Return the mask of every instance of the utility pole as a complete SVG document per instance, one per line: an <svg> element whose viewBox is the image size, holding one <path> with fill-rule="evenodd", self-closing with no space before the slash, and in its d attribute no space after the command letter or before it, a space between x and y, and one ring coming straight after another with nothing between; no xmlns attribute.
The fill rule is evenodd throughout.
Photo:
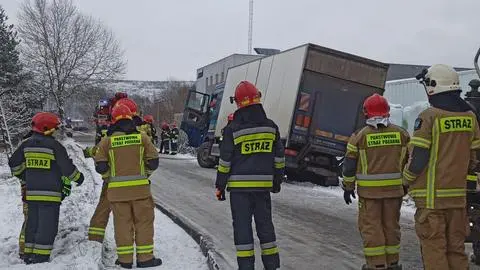
<svg viewBox="0 0 480 270"><path fill-rule="evenodd" d="M253 0L250 0L249 3L249 22L248 39L248 54L252 54L252 44L253 26Z"/></svg>

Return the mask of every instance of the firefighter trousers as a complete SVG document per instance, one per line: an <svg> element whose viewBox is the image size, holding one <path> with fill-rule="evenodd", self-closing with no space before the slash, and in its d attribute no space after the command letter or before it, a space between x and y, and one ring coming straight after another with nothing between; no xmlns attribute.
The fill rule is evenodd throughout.
<svg viewBox="0 0 480 270"><path fill-rule="evenodd" d="M465 252L465 245L464 243L467 232L468 223L465 208L443 209L429 209L417 208L415 215L415 226L416 232L421 244L422 258L425 270L464 270L468 269L468 258Z"/></svg>
<svg viewBox="0 0 480 270"><path fill-rule="evenodd" d="M400 241L401 235L399 222L400 216L400 210L403 198L369 199L360 197L359 200L358 224L360 233L363 240L364 254L368 267L374 269L384 269L393 264L398 263L399 259Z"/></svg>
<svg viewBox="0 0 480 270"><path fill-rule="evenodd" d="M102 243L105 235L105 230L108 223L109 218L111 210L110 203L107 198L107 192L108 186L107 182L104 182L102 188L102 189L98 203L94 213L90 221L90 225L88 233L88 239L92 241L97 241Z"/></svg>
<svg viewBox="0 0 480 270"><path fill-rule="evenodd" d="M54 203L34 203L28 202L28 217L25 232L25 250L24 248L25 255L30 255L34 254L38 261L43 262L48 260L50 256L54 241L58 231L60 204Z"/></svg>
<svg viewBox="0 0 480 270"><path fill-rule="evenodd" d="M234 238L236 249L237 259L239 270L247 270L254 269L255 261L254 243L252 225L252 216L254 216L257 234L261 245L262 253L262 261L265 269L270 270L280 268L280 262L278 249L276 243L276 237L274 227L272 220L271 207L271 198L269 192L230 192L230 202L233 222Z"/></svg>
<svg viewBox="0 0 480 270"><path fill-rule="evenodd" d="M110 202L114 217L115 240L117 245L117 252L118 258L121 263L132 263L134 251L136 248L137 262L144 262L154 258L153 254L154 246L153 238L154 234L154 206L153 197L133 201L115 202ZM134 249L134 242L136 246Z"/></svg>
<svg viewBox="0 0 480 270"><path fill-rule="evenodd" d="M170 152L170 141L169 139L165 139L161 141L160 149L160 153L162 153L169 154Z"/></svg>
<svg viewBox="0 0 480 270"><path fill-rule="evenodd" d="M178 146L177 139L171 139L170 142L170 154L172 155L176 155L178 150Z"/></svg>
<svg viewBox="0 0 480 270"><path fill-rule="evenodd" d="M25 243L25 232L28 215L28 205L26 202L22 202L22 206L23 210L24 221L23 221L19 237L19 254L21 257L24 253Z"/></svg>

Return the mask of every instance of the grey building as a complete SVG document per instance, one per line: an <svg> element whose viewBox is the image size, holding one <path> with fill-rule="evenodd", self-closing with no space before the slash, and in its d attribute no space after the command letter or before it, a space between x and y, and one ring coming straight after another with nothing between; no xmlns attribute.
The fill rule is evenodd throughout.
<svg viewBox="0 0 480 270"><path fill-rule="evenodd" d="M258 59L264 57L264 55L233 54L208 65L197 69L196 91L204 93L211 94L215 91L216 87L224 83L226 79L228 69L232 67L236 66Z"/></svg>

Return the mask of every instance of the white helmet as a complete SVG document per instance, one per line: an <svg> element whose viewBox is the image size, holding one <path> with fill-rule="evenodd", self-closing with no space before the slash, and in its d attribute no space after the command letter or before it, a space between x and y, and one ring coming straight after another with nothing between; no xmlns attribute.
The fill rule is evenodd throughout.
<svg viewBox="0 0 480 270"><path fill-rule="evenodd" d="M460 90L460 86L459 77L458 73L450 66L442 64L436 64L428 68L424 74L422 83L425 85L426 89L428 95L433 95L445 92L454 91Z"/></svg>

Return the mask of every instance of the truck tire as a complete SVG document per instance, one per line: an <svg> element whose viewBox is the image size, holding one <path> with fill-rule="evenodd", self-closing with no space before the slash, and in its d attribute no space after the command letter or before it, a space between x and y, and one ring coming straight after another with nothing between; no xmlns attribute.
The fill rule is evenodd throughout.
<svg viewBox="0 0 480 270"><path fill-rule="evenodd" d="M216 164L217 163L215 158L211 156L210 155L210 143L208 142L203 142L197 150L197 161L200 166L204 168L214 168Z"/></svg>

